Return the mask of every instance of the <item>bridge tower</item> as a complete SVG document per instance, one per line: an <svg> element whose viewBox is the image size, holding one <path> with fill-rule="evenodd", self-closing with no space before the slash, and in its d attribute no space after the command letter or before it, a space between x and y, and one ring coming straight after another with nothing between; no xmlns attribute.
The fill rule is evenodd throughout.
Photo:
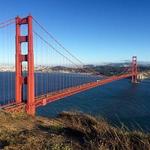
<svg viewBox="0 0 150 150"><path fill-rule="evenodd" d="M15 92L16 100L17 105L23 101L23 85L26 85L27 87L27 99L26 110L29 115L34 115L35 113L35 103L34 84L34 63L33 44L33 40L32 21L32 16L29 16L25 18L16 17L16 66L15 64L16 70L16 83L15 87L16 93ZM27 76L23 76L22 64L23 62L27 62ZM23 25L27 25L27 35L21 35L21 26ZM23 54L22 51L22 43L27 43L27 54Z"/></svg>
<svg viewBox="0 0 150 150"><path fill-rule="evenodd" d="M137 58L138 57L134 56L132 58L132 83L137 83L137 76L138 72L137 67Z"/></svg>

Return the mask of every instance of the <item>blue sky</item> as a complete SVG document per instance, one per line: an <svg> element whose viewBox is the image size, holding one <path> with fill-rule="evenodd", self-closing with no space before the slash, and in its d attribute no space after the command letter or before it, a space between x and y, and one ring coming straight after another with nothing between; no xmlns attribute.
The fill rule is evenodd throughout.
<svg viewBox="0 0 150 150"><path fill-rule="evenodd" d="M24 16L28 15L30 13L40 22L67 48L84 62L87 63L115 62L118 61L129 60L133 55L137 55L140 61L150 61L150 0L0 0L1 4L0 5L1 14L0 12L0 22L9 18L11 18L17 15Z"/></svg>

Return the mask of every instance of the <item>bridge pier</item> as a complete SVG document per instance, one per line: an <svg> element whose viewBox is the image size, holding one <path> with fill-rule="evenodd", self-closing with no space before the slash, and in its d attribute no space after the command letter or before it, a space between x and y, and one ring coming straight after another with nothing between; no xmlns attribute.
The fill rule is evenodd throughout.
<svg viewBox="0 0 150 150"><path fill-rule="evenodd" d="M16 17L16 103L18 104L23 102L23 85L26 85L27 87L27 99L26 110L29 115L35 115L35 103L34 84L34 63L33 44L33 39L32 20L32 16L29 16L25 18ZM22 25L25 24L28 26L28 35L21 35L21 25ZM27 43L28 44L27 49L27 54L22 54L21 44L23 43ZM23 76L22 64L23 62L27 62L27 76Z"/></svg>

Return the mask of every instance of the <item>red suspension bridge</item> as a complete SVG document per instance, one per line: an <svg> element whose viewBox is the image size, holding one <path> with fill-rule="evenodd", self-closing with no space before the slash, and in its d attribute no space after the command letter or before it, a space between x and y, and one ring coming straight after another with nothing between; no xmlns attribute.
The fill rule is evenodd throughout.
<svg viewBox="0 0 150 150"><path fill-rule="evenodd" d="M12 112L20 111L24 109L30 115L35 115L35 111L37 107L46 105L48 103L53 102L58 100L78 93L99 86L118 80L126 78L131 78L133 83L137 83L137 77L138 73L137 68L137 57L133 55L131 65L124 68L122 72L116 75L109 77L103 75L90 68L85 68L83 63L77 58L67 49L58 41L36 20L31 16L23 18L17 17L13 19L8 20L4 22L0 23L1 41L3 41L1 46L0 63L0 104L1 104L0 108L7 111Z"/></svg>

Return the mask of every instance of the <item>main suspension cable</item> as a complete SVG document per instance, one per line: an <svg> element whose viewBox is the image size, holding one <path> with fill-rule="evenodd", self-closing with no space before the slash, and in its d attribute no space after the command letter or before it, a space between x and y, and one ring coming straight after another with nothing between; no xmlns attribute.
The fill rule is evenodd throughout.
<svg viewBox="0 0 150 150"><path fill-rule="evenodd" d="M15 23L15 18L13 18L8 20L7 20L3 22L0 22L0 28L4 28L14 23Z"/></svg>
<svg viewBox="0 0 150 150"><path fill-rule="evenodd" d="M40 35L36 32L34 30L33 33L37 36L46 44L55 51L66 59L70 62L77 67L80 67L76 64L71 60L59 51L46 40Z"/></svg>
<svg viewBox="0 0 150 150"><path fill-rule="evenodd" d="M80 66L73 62L73 61L63 54L52 45L39 34L35 31L32 32L35 34L38 38L39 36L39 40L40 39L46 44L60 55L62 56L67 60L78 68L79 68L84 71L86 72L84 73L88 73L86 71L88 70L85 69L80 67Z"/></svg>
<svg viewBox="0 0 150 150"><path fill-rule="evenodd" d="M75 56L67 49L54 37L51 33L47 31L45 27L44 27L33 17L34 22L39 25L40 28L48 35L49 35L49 37L53 40L64 50L72 57L76 60L83 66L85 66L85 65L80 59ZM98 74L100 73L91 68L86 69L89 70L96 74ZM105 75L100 74L103 76Z"/></svg>

